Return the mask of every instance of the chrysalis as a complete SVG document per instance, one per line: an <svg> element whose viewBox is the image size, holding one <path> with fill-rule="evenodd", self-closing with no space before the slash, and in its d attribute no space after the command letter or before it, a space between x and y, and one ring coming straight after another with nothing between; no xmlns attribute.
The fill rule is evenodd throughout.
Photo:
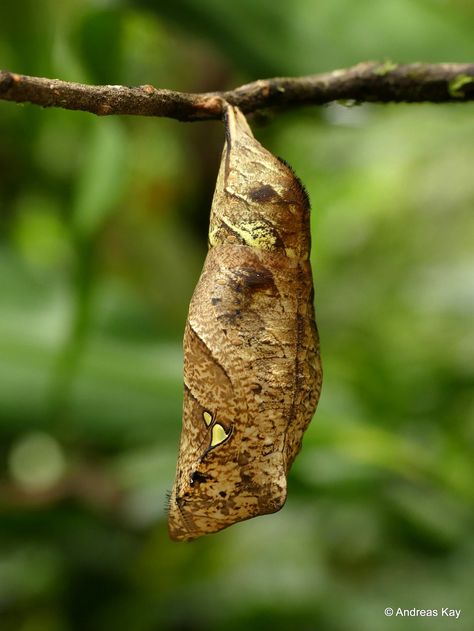
<svg viewBox="0 0 474 631"><path fill-rule="evenodd" d="M301 446L302 436L314 413L320 393L322 375L317 331L314 318L312 273L309 258L310 249L309 202L303 187L288 165L271 154L255 140L243 114L236 107L226 106L226 140L211 211L209 234L209 249L202 273L191 300L184 336L184 402L182 431L175 483L169 501L169 533L173 540L189 540L218 531L240 521L277 511L284 505L287 492L287 474Z"/></svg>

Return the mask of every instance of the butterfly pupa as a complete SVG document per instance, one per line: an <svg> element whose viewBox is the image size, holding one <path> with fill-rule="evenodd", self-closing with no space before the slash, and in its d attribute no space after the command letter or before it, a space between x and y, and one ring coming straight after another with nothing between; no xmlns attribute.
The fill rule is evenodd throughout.
<svg viewBox="0 0 474 631"><path fill-rule="evenodd" d="M322 375L313 303L313 284L310 260L310 206L305 190L288 165L265 149L254 137L244 116L238 108L228 105L225 116L226 138L212 205L209 230L209 250L189 307L184 337L184 397L182 429L175 481L169 501L169 534L173 540L191 540L253 517L278 511L286 500L288 472L301 446L302 437L315 411L320 392Z"/></svg>

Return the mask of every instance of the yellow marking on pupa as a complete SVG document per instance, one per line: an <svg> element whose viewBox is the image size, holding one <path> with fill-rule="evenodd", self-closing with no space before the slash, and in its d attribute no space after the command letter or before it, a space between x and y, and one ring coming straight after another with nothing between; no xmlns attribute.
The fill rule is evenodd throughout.
<svg viewBox="0 0 474 631"><path fill-rule="evenodd" d="M209 229L209 233L208 237L209 245L214 247L214 246L218 244L217 235L219 231L219 226L217 226L213 228L211 226Z"/></svg>
<svg viewBox="0 0 474 631"><path fill-rule="evenodd" d="M207 427L209 427L211 424L213 419L212 414L207 411L204 411L203 416L204 421Z"/></svg>
<svg viewBox="0 0 474 631"><path fill-rule="evenodd" d="M285 252L287 257L292 259L296 258L302 261L304 261L308 259L308 255L307 253L299 254L297 250L293 248L285 248Z"/></svg>
<svg viewBox="0 0 474 631"><path fill-rule="evenodd" d="M230 432L227 433L222 425L216 422L212 428L210 447L215 447L225 441L229 436Z"/></svg>
<svg viewBox="0 0 474 631"><path fill-rule="evenodd" d="M222 222L227 225L230 229L241 237L245 244L253 248L271 251L275 249L276 239L275 235L271 231L267 223L258 220L245 222L242 221L239 225L234 224L229 221L228 218L222 218Z"/></svg>

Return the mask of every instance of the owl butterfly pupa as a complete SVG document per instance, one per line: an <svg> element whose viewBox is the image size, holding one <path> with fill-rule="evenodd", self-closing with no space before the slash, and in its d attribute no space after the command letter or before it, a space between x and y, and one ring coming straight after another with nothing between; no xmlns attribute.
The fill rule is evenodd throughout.
<svg viewBox="0 0 474 631"><path fill-rule="evenodd" d="M191 540L253 517L278 511L286 501L288 472L301 446L302 437L316 409L322 378L317 330L314 318L312 273L310 263L310 206L305 190L288 165L271 154L254 137L244 116L237 107L227 106L225 115L226 139L211 210L209 233L209 250L190 304L184 337L184 394L183 421L175 483L169 499L169 534L173 540Z"/></svg>

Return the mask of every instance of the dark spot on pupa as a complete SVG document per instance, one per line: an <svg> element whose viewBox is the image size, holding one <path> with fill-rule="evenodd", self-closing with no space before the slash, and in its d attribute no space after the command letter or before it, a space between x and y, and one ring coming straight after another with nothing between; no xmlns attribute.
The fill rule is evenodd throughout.
<svg viewBox="0 0 474 631"><path fill-rule="evenodd" d="M227 496L227 492L225 491L221 491L220 490L219 495L224 498Z"/></svg>
<svg viewBox="0 0 474 631"><path fill-rule="evenodd" d="M270 454L274 452L275 450L274 445L272 444L268 445L264 445L262 449L262 455L265 456Z"/></svg>
<svg viewBox="0 0 474 631"><path fill-rule="evenodd" d="M217 316L219 322L228 324L233 325L241 316L241 308L237 308L232 310L227 311ZM227 333L226 329L221 329L225 335Z"/></svg>
<svg viewBox="0 0 474 631"><path fill-rule="evenodd" d="M253 481L252 475L249 474L243 471L241 473L241 481L244 488L248 488L252 485Z"/></svg>
<svg viewBox="0 0 474 631"><path fill-rule="evenodd" d="M247 268L242 268L237 271L236 275L242 286L251 291L260 291L268 289L276 289L272 272L268 269L264 267L255 268L249 267Z"/></svg>
<svg viewBox="0 0 474 631"><path fill-rule="evenodd" d="M215 305L221 302L221 298L215 297L214 296L211 300L212 305Z"/></svg>
<svg viewBox="0 0 474 631"><path fill-rule="evenodd" d="M207 481L208 480L208 476L197 471L195 471L191 474L190 483L191 485L202 483Z"/></svg>
<svg viewBox="0 0 474 631"><path fill-rule="evenodd" d="M271 185L266 184L250 190L248 193L248 195L252 201L259 202L266 202L274 200L281 200L280 196Z"/></svg>
<svg viewBox="0 0 474 631"><path fill-rule="evenodd" d="M262 386L259 384L254 384L251 389L255 394L259 394L262 390Z"/></svg>

